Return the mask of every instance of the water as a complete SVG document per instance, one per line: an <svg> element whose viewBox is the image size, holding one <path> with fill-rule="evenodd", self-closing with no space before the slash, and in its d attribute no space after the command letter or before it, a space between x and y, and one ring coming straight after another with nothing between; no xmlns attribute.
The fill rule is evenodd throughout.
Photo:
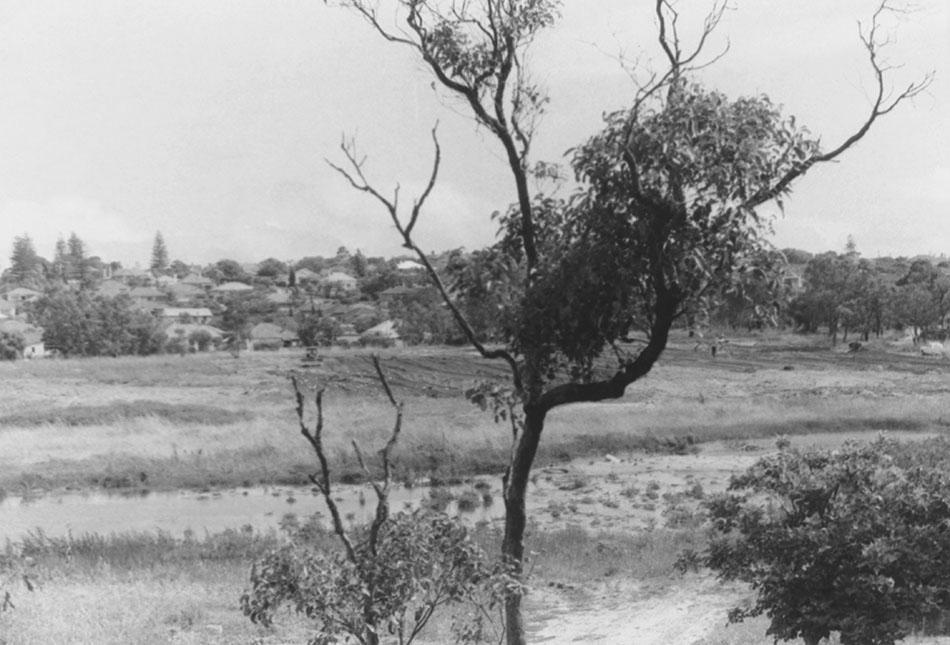
<svg viewBox="0 0 950 645"><path fill-rule="evenodd" d="M64 493L32 498L10 496L0 501L0 541L21 539L29 532L39 529L51 536L162 530L178 536L189 530L199 535L250 526L260 530L276 528L288 512L303 518L319 512L329 527L329 513L321 495L310 488L284 487L255 487L203 493L186 491L158 492L129 495L95 493ZM346 522L370 522L373 516L376 498L370 486L340 486L334 488L334 498ZM390 493L391 512L417 507L428 494L429 489L394 487ZM501 517L504 506L498 501L488 507L480 503L474 511L459 514L455 502L449 504L446 512L459 515L471 523ZM450 490L456 494L470 487L462 486Z"/></svg>

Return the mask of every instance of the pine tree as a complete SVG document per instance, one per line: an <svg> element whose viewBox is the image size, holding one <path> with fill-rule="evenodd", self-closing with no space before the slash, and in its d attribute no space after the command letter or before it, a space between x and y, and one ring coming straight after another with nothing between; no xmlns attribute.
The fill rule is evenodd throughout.
<svg viewBox="0 0 950 645"><path fill-rule="evenodd" d="M160 231L156 233L153 244L152 257L150 267L153 273L159 274L163 273L168 269L169 263L169 254L162 235Z"/></svg>
<svg viewBox="0 0 950 645"><path fill-rule="evenodd" d="M32 284L36 282L42 273L42 262L35 250L32 240L28 234L21 236L15 236L10 260L11 264L10 273L15 281L21 285Z"/></svg>
<svg viewBox="0 0 950 645"><path fill-rule="evenodd" d="M75 232L72 231L67 241L67 277L85 283L86 279L86 249L85 245Z"/></svg>

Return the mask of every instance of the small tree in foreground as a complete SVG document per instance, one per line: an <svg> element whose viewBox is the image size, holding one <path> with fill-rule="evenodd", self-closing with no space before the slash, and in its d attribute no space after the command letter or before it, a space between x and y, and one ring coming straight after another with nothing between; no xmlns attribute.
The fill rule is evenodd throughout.
<svg viewBox="0 0 950 645"><path fill-rule="evenodd" d="M843 645L890 645L920 628L925 619L950 605L950 480L945 463L927 465L921 455L949 454L946 440L907 447L883 438L864 446L849 444L839 451L787 450L759 461L744 473L732 478L728 492L706 502L715 533L707 551L698 559L725 579L749 582L757 595L752 606L733 609L729 615L731 622L765 613L771 620L767 633L779 640L803 639L807 645L815 645L836 630Z"/></svg>
<svg viewBox="0 0 950 645"><path fill-rule="evenodd" d="M491 630L491 611L500 605L512 581L502 570L489 568L484 554L458 521L431 511L390 514L388 499L392 472L391 455L399 437L402 423L402 404L396 402L377 358L372 361L387 397L397 412L391 436L381 452L382 479L372 484L377 498L374 518L369 526L347 531L332 492L329 466L323 442L323 388L315 393L316 423L312 430L305 421L305 398L295 376L293 380L300 430L315 452L321 470L310 478L323 497L332 518L333 532L343 548L334 552L319 552L307 543L305 530L296 532L291 543L271 553L254 565L251 576L252 588L241 597L242 610L255 623L270 625L278 608L287 604L318 623L317 633L309 642L317 645L354 641L366 645L377 645L387 634L401 645L407 645L415 639L437 610L447 605L469 610L454 625L457 642L482 642ZM354 441L353 448L366 474L370 475L360 448Z"/></svg>
<svg viewBox="0 0 950 645"><path fill-rule="evenodd" d="M665 69L652 73L631 69L637 90L632 106L605 115L605 128L570 153L577 188L566 198L555 192L532 194L530 182L558 176L555 166L531 160L533 136L548 102L526 67L527 51L539 33L556 23L560 4L557 0L391 0L340 0L387 40L412 50L436 79L501 146L517 200L501 218L500 238L490 257L506 280L493 286L504 306L497 314L502 344L490 348L465 316L464 293L451 293L414 236L424 204L436 182L442 152L433 129L435 160L423 193L406 209L401 209L399 187L387 195L373 186L365 175L365 158L350 140L341 145L346 165L331 165L355 187L383 205L407 248L416 254L469 343L485 358L504 361L511 370L511 393L521 403L522 419L512 424L514 443L504 480L505 530L502 552L519 574L524 570L527 486L548 413L560 406L620 398L630 384L646 376L664 351L672 326L683 316L696 314L707 296L722 292L764 247L770 221L759 208L787 197L793 183L815 166L834 160L865 136L876 120L927 87L930 77L891 94L881 57L880 19L894 8L884 0L860 35L876 82L869 110L843 142L829 149L764 96L731 99L696 83L696 72L719 57L704 58L703 48L725 12L725 3L717 2L704 20L696 46L684 46L678 29L682 18L670 0L652 2ZM524 645L526 638L519 588L505 600L508 645ZM391 28L391 12L380 5L393 6L405 25Z"/></svg>

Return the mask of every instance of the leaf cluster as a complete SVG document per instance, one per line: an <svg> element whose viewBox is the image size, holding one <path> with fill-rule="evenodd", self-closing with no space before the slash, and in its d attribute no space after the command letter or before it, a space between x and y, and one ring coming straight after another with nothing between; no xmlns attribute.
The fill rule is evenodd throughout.
<svg viewBox="0 0 950 645"><path fill-rule="evenodd" d="M316 644L343 642L350 638L362 643L368 634L395 636L400 644L412 642L438 608L447 605L478 607L471 617L474 622L461 622L456 626L460 642L475 642L465 639L484 632L484 618L502 602L504 592L513 581L504 570L491 567L484 553L473 541L463 525L445 515L426 510L391 515L380 528L375 553L371 549L367 530L355 546L355 563L342 552L327 553L315 550L308 544L303 534L293 535L291 543L269 554L253 566L250 588L241 598L242 611L256 623L269 626L279 608L287 604L296 612L317 622L317 633L310 642Z"/></svg>
<svg viewBox="0 0 950 645"><path fill-rule="evenodd" d="M946 441L908 447L883 438L864 446L849 444L839 451L787 450L761 460L731 481L728 492L705 502L715 533L702 562L717 571L722 578L749 582L758 595L752 607L732 609L729 619L737 621L764 613L772 619L768 633L783 641L801 637L812 644L838 630L843 645L889 645L911 633L930 613L950 607L950 478L945 471L950 448Z"/></svg>

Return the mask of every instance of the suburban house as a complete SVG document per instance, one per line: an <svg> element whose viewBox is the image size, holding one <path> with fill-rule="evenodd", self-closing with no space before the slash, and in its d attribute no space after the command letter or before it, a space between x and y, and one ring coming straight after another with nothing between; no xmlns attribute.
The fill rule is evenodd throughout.
<svg viewBox="0 0 950 645"><path fill-rule="evenodd" d="M425 267L420 263L416 261L410 260L404 260L399 262L396 266L396 270L403 272L408 272L423 271Z"/></svg>
<svg viewBox="0 0 950 645"><path fill-rule="evenodd" d="M317 284L320 280L320 276L315 272L305 267L295 271L295 279L296 283L301 285L310 284Z"/></svg>
<svg viewBox="0 0 950 645"><path fill-rule="evenodd" d="M379 300L382 305L387 306L391 305L395 301L400 300L416 292L416 289L407 287L403 285L398 285L380 292L378 295Z"/></svg>
<svg viewBox="0 0 950 645"><path fill-rule="evenodd" d="M101 282L96 289L96 293L105 297L113 298L123 294L130 294L131 288L124 283L114 280L106 280Z"/></svg>
<svg viewBox="0 0 950 645"><path fill-rule="evenodd" d="M372 344L382 344L388 346L402 347L403 343L397 329L396 323L392 320L386 320L364 331L360 336L362 341Z"/></svg>
<svg viewBox="0 0 950 645"><path fill-rule="evenodd" d="M213 292L219 294L228 294L252 291L253 287L245 283L233 281L220 284L212 289Z"/></svg>
<svg viewBox="0 0 950 645"><path fill-rule="evenodd" d="M250 341L253 349L278 349L282 347L291 347L299 345L299 336L294 332L284 329L278 325L271 323L263 322L254 326L250 332Z"/></svg>
<svg viewBox="0 0 950 645"><path fill-rule="evenodd" d="M35 300L43 296L42 292L23 287L18 287L6 292L3 296L5 299L16 307Z"/></svg>
<svg viewBox="0 0 950 645"><path fill-rule="evenodd" d="M113 279L128 285L136 284L137 285L147 285L152 283L153 277L149 271L136 268L123 268L115 271L112 275Z"/></svg>
<svg viewBox="0 0 950 645"><path fill-rule="evenodd" d="M346 295L358 292L358 281L354 277L342 272L332 272L320 281L320 285L331 295Z"/></svg>
<svg viewBox="0 0 950 645"><path fill-rule="evenodd" d="M181 283L178 283L167 286L166 290L174 301L180 303L187 302L205 295L205 290L201 287L190 284Z"/></svg>
<svg viewBox="0 0 950 645"><path fill-rule="evenodd" d="M205 333L210 339L210 345L207 349L213 349L220 345L224 340L225 333L218 328L205 324L186 322L173 322L163 329L165 334L170 341L179 338L189 345L196 351L200 351L202 348L198 346L194 336L199 333Z"/></svg>
<svg viewBox="0 0 950 645"><path fill-rule="evenodd" d="M131 289L129 295L141 305L151 304L161 302L166 298L166 294L162 291L152 286L139 286Z"/></svg>
<svg viewBox="0 0 950 645"><path fill-rule="evenodd" d="M154 313L164 322L171 322L194 323L203 325L208 323L212 320L213 314L209 308L162 307L155 310Z"/></svg>
<svg viewBox="0 0 950 645"><path fill-rule="evenodd" d="M214 284L213 280L204 276L194 273L190 273L180 280L181 284L189 285L203 289L210 289Z"/></svg>

